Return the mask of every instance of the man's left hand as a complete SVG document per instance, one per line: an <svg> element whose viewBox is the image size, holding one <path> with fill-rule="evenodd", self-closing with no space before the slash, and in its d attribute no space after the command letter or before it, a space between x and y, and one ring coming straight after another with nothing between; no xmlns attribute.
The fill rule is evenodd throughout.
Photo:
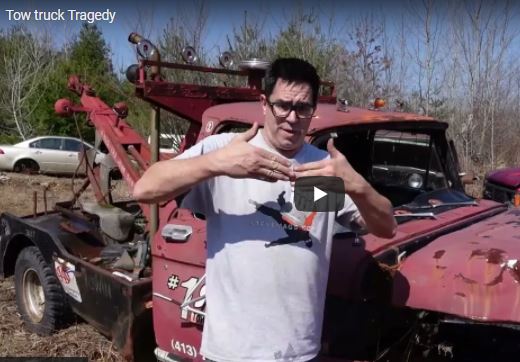
<svg viewBox="0 0 520 362"><path fill-rule="evenodd" d="M352 195L362 194L366 187L367 183L361 175L355 171L346 158L340 151L336 149L332 138L328 140L327 149L330 155L329 159L313 162L306 163L295 167L294 169L296 178L311 176L326 176L339 177L343 180L346 193Z"/></svg>

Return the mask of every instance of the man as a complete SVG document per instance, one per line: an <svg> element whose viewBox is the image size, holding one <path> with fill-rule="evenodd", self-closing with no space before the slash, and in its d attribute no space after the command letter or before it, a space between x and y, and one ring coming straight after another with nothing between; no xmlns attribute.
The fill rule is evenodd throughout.
<svg viewBox="0 0 520 362"><path fill-rule="evenodd" d="M260 99L265 119L263 130L255 123L251 129L239 135L225 134L208 137L173 160L159 162L150 167L135 186L134 195L138 200L155 202L173 198L190 190L182 205L207 216L206 313L201 352L207 359L217 361L307 361L315 359L319 352L333 228L335 219L345 225L356 224L379 236L393 237L396 226L390 202L375 191L351 166L329 139L328 153L305 143L304 139L317 106L320 80L313 65L298 59L277 59L268 70L265 81L265 93ZM292 181L303 176L336 176L343 179L346 193L345 207L340 212L301 212L292 205Z"/></svg>

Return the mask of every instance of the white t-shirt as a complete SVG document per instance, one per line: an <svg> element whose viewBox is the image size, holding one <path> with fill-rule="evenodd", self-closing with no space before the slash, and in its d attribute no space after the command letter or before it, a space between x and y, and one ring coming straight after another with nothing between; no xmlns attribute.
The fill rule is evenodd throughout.
<svg viewBox="0 0 520 362"><path fill-rule="evenodd" d="M344 209L337 213L333 212L306 213L296 210L292 203L293 190L289 181L278 181L274 183L253 179L237 179L225 176L218 176L196 185L185 198L182 206L205 215L207 222L206 303L206 316L200 353L207 358L221 362L264 361L306 361L315 357L319 352L334 223L336 216L347 214L352 221L359 215L356 206L346 194ZM213 151L228 144L236 134L221 134L206 138L176 158L185 159ZM320 160L329 157L327 153L307 143L290 161L299 164ZM249 143L275 153L280 154L267 145L260 131Z"/></svg>

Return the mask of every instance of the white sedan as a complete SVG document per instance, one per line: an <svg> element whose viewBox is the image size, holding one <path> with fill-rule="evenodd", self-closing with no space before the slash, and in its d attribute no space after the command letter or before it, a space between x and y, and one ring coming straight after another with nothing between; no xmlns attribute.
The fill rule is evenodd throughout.
<svg viewBox="0 0 520 362"><path fill-rule="evenodd" d="M35 173L36 172L60 174L72 174L77 170L80 160L79 156L82 149L88 150L94 147L93 146L76 138L71 137L49 136L44 136L27 140L14 145L0 145L0 170Z"/></svg>

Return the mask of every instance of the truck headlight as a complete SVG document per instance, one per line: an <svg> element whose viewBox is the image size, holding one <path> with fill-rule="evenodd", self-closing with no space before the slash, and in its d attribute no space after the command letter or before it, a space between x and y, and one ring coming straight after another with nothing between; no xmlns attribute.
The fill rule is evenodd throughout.
<svg viewBox="0 0 520 362"><path fill-rule="evenodd" d="M423 177L420 175L416 173L412 173L408 178L408 186L412 188L421 188L423 184Z"/></svg>

